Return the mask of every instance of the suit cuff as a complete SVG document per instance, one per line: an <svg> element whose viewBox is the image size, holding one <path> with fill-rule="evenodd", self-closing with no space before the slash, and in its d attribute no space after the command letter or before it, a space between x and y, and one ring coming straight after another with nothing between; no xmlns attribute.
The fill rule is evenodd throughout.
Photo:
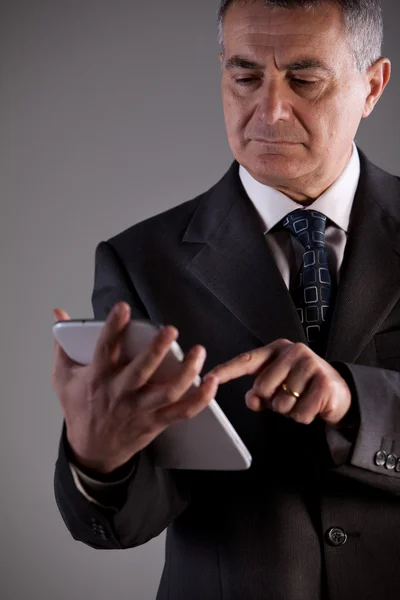
<svg viewBox="0 0 400 600"><path fill-rule="evenodd" d="M103 508L109 509L112 508L117 510L121 503L119 501L126 491L128 485L136 469L136 463L132 466L130 472L123 478L118 480L106 482L97 480L89 476L69 461L69 465L75 485L80 493L89 501Z"/></svg>
<svg viewBox="0 0 400 600"><path fill-rule="evenodd" d="M395 479L400 477L400 396L399 392L400 386L400 376L398 372L359 365L349 365L357 388L357 393L360 403L361 423L351 458L351 464L356 467Z"/></svg>
<svg viewBox="0 0 400 600"><path fill-rule="evenodd" d="M135 474L139 460L139 455L136 455L121 467L109 474L103 474L89 470L75 464L74 457L66 435L66 428L64 423L62 437L62 441L68 464L75 486L78 490L86 499L102 508L118 510L125 500L129 485Z"/></svg>
<svg viewBox="0 0 400 600"><path fill-rule="evenodd" d="M335 466L341 466L349 461L356 441L360 425L360 413L359 402L355 382L351 371L345 363L332 362L331 365L341 376L346 382L349 387L351 394L351 407L341 422L334 426L326 424L325 429L326 439L331 458Z"/></svg>

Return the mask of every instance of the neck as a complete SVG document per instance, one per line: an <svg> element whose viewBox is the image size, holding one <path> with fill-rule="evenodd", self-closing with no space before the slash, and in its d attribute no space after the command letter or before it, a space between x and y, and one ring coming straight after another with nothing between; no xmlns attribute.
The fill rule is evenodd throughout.
<svg viewBox="0 0 400 600"><path fill-rule="evenodd" d="M340 162L335 172L325 179L319 174L312 177L313 182L306 184L300 182L296 182L290 186L274 186L276 189L290 198L294 201L305 206L309 206L327 190L332 186L334 182L338 179L345 169L349 162L353 151L353 145L345 157L345 159Z"/></svg>
<svg viewBox="0 0 400 600"><path fill-rule="evenodd" d="M276 187L274 188L284 194L297 203L305 206L309 206L313 204L320 195L329 188L331 184L320 192L310 197L294 190L288 188L282 187Z"/></svg>

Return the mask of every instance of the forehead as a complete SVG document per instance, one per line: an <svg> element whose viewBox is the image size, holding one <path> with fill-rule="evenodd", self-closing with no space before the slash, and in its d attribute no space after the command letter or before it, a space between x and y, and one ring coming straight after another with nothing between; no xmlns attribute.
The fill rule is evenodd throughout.
<svg viewBox="0 0 400 600"><path fill-rule="evenodd" d="M246 52L254 57L267 54L272 51L287 55L305 51L315 53L325 58L338 59L337 53L342 49L347 46L344 25L339 5L324 3L308 10L301 8L289 9L265 7L263 0L235 5L229 8L225 16L224 27L224 47L227 55Z"/></svg>

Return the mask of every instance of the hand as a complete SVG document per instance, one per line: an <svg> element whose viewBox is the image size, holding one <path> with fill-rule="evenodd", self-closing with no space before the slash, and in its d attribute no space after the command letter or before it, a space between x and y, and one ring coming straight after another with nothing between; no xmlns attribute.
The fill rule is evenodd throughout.
<svg viewBox="0 0 400 600"><path fill-rule="evenodd" d="M203 346L194 346L186 356L179 373L164 385L151 383L151 378L179 333L174 327L166 326L159 333L149 348L143 351L128 363L121 361L121 340L130 320L130 306L119 302L109 314L96 346L93 361L85 366L74 363L64 352L59 344L55 342L54 364L52 376L52 382L64 412L68 440L78 465L103 473L110 473L124 464L137 453L148 445L169 425L193 417L207 406L216 393L218 386L218 378L210 376L204 379L201 386L191 391L185 396L196 376L201 372L206 356ZM69 320L69 316L62 310L54 309L55 320Z"/></svg>
<svg viewBox="0 0 400 600"><path fill-rule="evenodd" d="M260 411L269 408L302 424L309 424L318 416L331 425L338 425L350 409L351 403L351 393L347 384L336 370L304 344L297 344L281 339L261 348L240 355L232 360L213 369L210 374L217 376L220 384L245 375L256 375L252 389L246 393L247 406L254 411ZM287 387L287 393L282 389L284 383ZM289 392L297 392L299 399Z"/></svg>

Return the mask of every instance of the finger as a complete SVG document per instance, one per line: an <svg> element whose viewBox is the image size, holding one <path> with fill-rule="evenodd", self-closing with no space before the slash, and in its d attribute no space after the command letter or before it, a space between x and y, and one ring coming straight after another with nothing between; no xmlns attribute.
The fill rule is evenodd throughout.
<svg viewBox="0 0 400 600"><path fill-rule="evenodd" d="M180 372L176 375L166 384L151 385L151 378L147 391L144 387L144 391L137 403L137 407L144 411L155 411L161 408L175 403L180 400L185 393L190 389L193 384L195 379L201 371L206 357L206 353L204 348L200 346L194 346L186 356L182 364Z"/></svg>
<svg viewBox="0 0 400 600"><path fill-rule="evenodd" d="M190 351L183 362L181 370L179 374L173 377L166 390L166 397L169 404L173 404L179 401L190 389L193 385L195 380L199 375L203 367L206 357L206 350L201 346L195 346ZM197 391L195 386L192 391Z"/></svg>
<svg viewBox="0 0 400 600"><path fill-rule="evenodd" d="M282 348L292 344L292 342L285 340L278 340L266 346L244 353L225 363L216 367L210 371L210 374L217 376L221 384L235 379L247 375L253 375L258 373L260 369L270 362Z"/></svg>
<svg viewBox="0 0 400 600"><path fill-rule="evenodd" d="M299 400L308 388L318 366L311 354L307 354L299 359L293 364L286 375L282 377L272 400L271 407L274 411L287 416L295 407ZM290 358L290 351L288 358Z"/></svg>
<svg viewBox="0 0 400 600"><path fill-rule="evenodd" d="M62 309L56 308L54 308L53 311L53 318L54 322L71 320L70 319L70 317L67 312Z"/></svg>
<svg viewBox="0 0 400 600"><path fill-rule="evenodd" d="M260 412L266 409L270 409L283 415L288 414L295 406L297 399L293 396L281 396L281 392L278 392L276 396L272 400L272 401L258 395L252 390L249 390L245 396L246 403L249 409L250 409L254 412Z"/></svg>
<svg viewBox="0 0 400 600"><path fill-rule="evenodd" d="M250 390L246 393L245 397L245 401L248 408L254 412L261 412L265 407L264 403L260 397L251 390Z"/></svg>
<svg viewBox="0 0 400 600"><path fill-rule="evenodd" d="M120 394L123 390L130 391L136 390L147 384L166 356L171 348L171 344L177 339L179 333L177 329L171 326L164 326L157 334L153 341L144 350L128 363L118 377L117 384Z"/></svg>
<svg viewBox="0 0 400 600"><path fill-rule="evenodd" d="M279 352L274 355L262 369L258 376L255 379L253 385L253 392L265 401L266 407L271 408L272 399L277 394L282 383L287 380L291 371L295 366L297 358L297 353L293 351L297 346L294 344L288 344L281 347Z"/></svg>
<svg viewBox="0 0 400 600"><path fill-rule="evenodd" d="M316 417L321 411L323 404L324 397L318 377L314 377L311 381L309 385L288 416L297 422L308 425L314 421Z"/></svg>
<svg viewBox="0 0 400 600"><path fill-rule="evenodd" d="M62 372L64 372L72 367L76 365L76 363L70 359L63 349L55 337L54 340L54 350L53 359L52 378L53 386L56 386L56 380L60 377ZM53 318L54 322L71 320L69 316L65 311L61 309L55 308L53 311Z"/></svg>
<svg viewBox="0 0 400 600"><path fill-rule="evenodd" d="M74 362L65 352L57 340L55 340L54 344L53 367L53 371L69 368L77 366L78 363Z"/></svg>
<svg viewBox="0 0 400 600"><path fill-rule="evenodd" d="M315 361L312 355L305 355L297 360L291 369L287 377L284 381L289 389L302 395L307 388L308 388L311 381L320 368L319 363Z"/></svg>
<svg viewBox="0 0 400 600"><path fill-rule="evenodd" d="M199 388L187 397L176 403L161 409L157 413L157 420L165 426L167 426L173 423L193 418L208 406L211 401L216 395L219 383L217 377L213 376L207 376L203 381Z"/></svg>
<svg viewBox="0 0 400 600"><path fill-rule="evenodd" d="M78 366L74 361L72 361L64 351L58 342L56 342L54 349L51 378L52 387L58 395L69 380L72 374L72 370Z"/></svg>
<svg viewBox="0 0 400 600"><path fill-rule="evenodd" d="M348 411L351 404L351 394L349 389L341 386L337 386L338 381L326 372L324 373L318 373L311 381L309 387L304 394L298 404L290 415L293 418L297 421L305 424L309 424L318 416L327 423L334 425L338 423Z"/></svg>
<svg viewBox="0 0 400 600"><path fill-rule="evenodd" d="M120 302L115 305L110 312L102 328L94 350L92 363L93 369L95 375L102 371L111 364L113 357L115 361L115 349L117 344L121 342L123 333L130 320L130 306L124 302Z"/></svg>
<svg viewBox="0 0 400 600"><path fill-rule="evenodd" d="M54 308L52 312L53 314L53 322L56 323L60 321L65 321L70 320L70 318L68 314L63 310L58 308ZM56 338L54 338L53 343L54 341L54 346L57 352L59 352L58 348L61 348ZM64 352L63 354L66 356Z"/></svg>
<svg viewBox="0 0 400 600"><path fill-rule="evenodd" d="M282 415L288 415L295 407L298 401L298 398L290 394L285 392L283 389L279 389L275 396L272 400L271 405L271 409L276 412Z"/></svg>
<svg viewBox="0 0 400 600"><path fill-rule="evenodd" d="M207 356L206 350L201 346L194 346L185 357L180 373L174 377L169 385L169 391L170 401L173 403L178 401L189 389L193 385L195 380L200 374Z"/></svg>

